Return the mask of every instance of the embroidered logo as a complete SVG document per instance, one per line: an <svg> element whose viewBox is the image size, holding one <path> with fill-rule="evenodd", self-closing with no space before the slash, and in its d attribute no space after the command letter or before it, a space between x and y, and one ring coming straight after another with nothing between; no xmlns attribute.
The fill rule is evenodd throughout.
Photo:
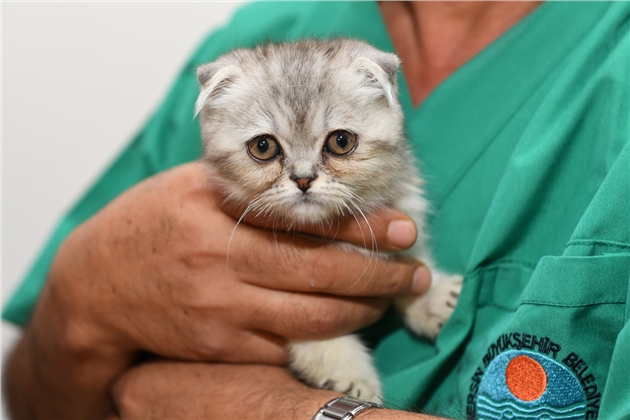
<svg viewBox="0 0 630 420"><path fill-rule="evenodd" d="M590 419L597 418L601 395L585 361L573 352L562 357L562 347L547 337L539 338L537 336L523 333L504 334L490 346L483 359L483 365L478 367L472 378L467 404L467 419Z"/></svg>

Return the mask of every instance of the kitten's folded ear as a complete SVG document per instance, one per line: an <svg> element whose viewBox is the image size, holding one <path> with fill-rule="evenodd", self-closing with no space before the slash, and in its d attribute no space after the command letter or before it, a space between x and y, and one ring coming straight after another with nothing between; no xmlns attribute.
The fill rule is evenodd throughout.
<svg viewBox="0 0 630 420"><path fill-rule="evenodd" d="M197 68L197 76L201 90L195 105L195 117L199 114L205 105L213 98L219 95L225 87L242 73L242 70L237 66L233 64L228 64L220 60L218 61L202 65Z"/></svg>
<svg viewBox="0 0 630 420"><path fill-rule="evenodd" d="M397 87L396 76L400 64L400 60L396 55L371 48L368 53L355 59L352 65L353 69L359 73L361 77L361 87L367 94L378 96L383 96L387 99L389 106L394 106L397 96Z"/></svg>

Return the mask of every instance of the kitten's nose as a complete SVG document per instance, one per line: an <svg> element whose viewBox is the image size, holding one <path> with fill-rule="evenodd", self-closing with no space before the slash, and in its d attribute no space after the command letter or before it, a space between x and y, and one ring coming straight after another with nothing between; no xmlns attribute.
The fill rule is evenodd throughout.
<svg viewBox="0 0 630 420"><path fill-rule="evenodd" d="M298 187L301 191L305 192L310 188L312 181L314 181L317 177L317 175L315 175L311 177L300 177L300 178L293 176L290 178L296 183Z"/></svg>

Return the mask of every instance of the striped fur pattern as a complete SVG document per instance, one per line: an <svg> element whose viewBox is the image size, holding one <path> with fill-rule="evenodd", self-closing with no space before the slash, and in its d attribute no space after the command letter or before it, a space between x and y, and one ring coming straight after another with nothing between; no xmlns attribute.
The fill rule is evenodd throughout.
<svg viewBox="0 0 630 420"><path fill-rule="evenodd" d="M200 92L194 113L199 114L204 147L204 158L230 202L245 207L245 214L265 215L298 229L305 224L325 225L348 213L359 219L377 208L392 207L409 214L417 224L419 235L415 245L407 254L432 266L428 250L424 216L429 206L422 194L422 183L405 138L403 112L398 101L396 76L400 62L397 56L379 50L359 40L338 39L322 41L309 40L293 43L261 45L253 49L238 49L198 68ZM327 340L291 343L292 369L301 378L313 386L332 389L377 402L381 396L380 384L369 353L354 335ZM404 298L397 303L409 327L420 335L434 338L452 311L461 285L461 277L443 274L432 267L433 284L429 292L421 297ZM327 138L340 130L356 139L353 150L343 155L336 155L327 148ZM260 136L274 141L279 148L278 155L267 161L260 161L248 151ZM376 249L354 249L374 256ZM356 282L369 281L368 274Z"/></svg>

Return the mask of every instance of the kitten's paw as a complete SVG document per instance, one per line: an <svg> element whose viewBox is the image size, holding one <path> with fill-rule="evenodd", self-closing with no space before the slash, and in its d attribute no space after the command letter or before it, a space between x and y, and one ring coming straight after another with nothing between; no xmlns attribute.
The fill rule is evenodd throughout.
<svg viewBox="0 0 630 420"><path fill-rule="evenodd" d="M324 381L318 388L333 390L347 395L353 397L372 402L381 403L382 399L380 397L381 393L380 382L375 373L373 377L365 374L363 378L357 378L343 377L343 373L339 372L335 376Z"/></svg>
<svg viewBox="0 0 630 420"><path fill-rule="evenodd" d="M292 358L291 369L303 380L308 384L317 388L334 390L354 397L373 402L382 402L380 382L369 352L355 336L344 336L335 339L296 343L291 344L290 349Z"/></svg>
<svg viewBox="0 0 630 420"><path fill-rule="evenodd" d="M463 277L459 275L449 275L438 272L434 272L432 285L428 292L419 297L405 297L396 302L398 306L403 312L407 326L416 333L431 339L435 339L439 333L442 327L451 315L454 309L462 287Z"/></svg>

